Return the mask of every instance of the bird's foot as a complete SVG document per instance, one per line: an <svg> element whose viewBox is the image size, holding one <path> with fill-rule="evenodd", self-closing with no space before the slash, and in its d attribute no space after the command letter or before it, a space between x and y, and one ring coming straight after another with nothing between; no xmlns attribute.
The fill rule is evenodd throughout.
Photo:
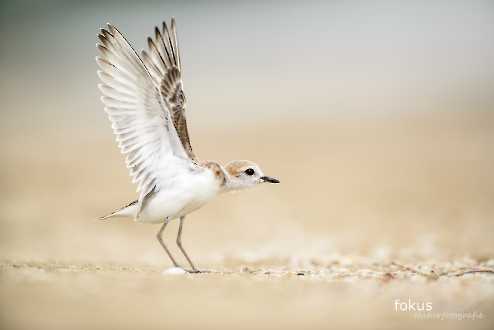
<svg viewBox="0 0 494 330"><path fill-rule="evenodd" d="M190 270L186 270L187 273L192 274L197 274L202 273L204 272L197 269L192 269Z"/></svg>

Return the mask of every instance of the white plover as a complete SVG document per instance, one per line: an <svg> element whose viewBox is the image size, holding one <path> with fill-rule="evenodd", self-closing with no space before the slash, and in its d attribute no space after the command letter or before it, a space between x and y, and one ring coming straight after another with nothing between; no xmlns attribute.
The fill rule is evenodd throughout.
<svg viewBox="0 0 494 330"><path fill-rule="evenodd" d="M102 82L99 87L103 94L102 99L120 150L125 156L132 180L137 185L138 199L127 205L101 218L106 219L117 217L132 217L136 221L146 223L163 223L157 235L158 240L175 267L180 267L163 241L162 235L168 223L175 218L180 220L176 243L192 268L191 272L199 272L182 246L181 237L184 220L186 215L198 209L220 193L247 188L262 183L280 183L277 179L264 175L260 167L251 161L243 160L232 161L224 166L214 161L199 161L192 150L186 123L186 99L183 91L182 66L178 45L175 21L172 17L170 29L164 21L161 28L155 27L154 36L147 39L148 50L143 50L140 56L118 30L110 24L100 32L97 47L100 54L96 59L100 69L98 74Z"/></svg>

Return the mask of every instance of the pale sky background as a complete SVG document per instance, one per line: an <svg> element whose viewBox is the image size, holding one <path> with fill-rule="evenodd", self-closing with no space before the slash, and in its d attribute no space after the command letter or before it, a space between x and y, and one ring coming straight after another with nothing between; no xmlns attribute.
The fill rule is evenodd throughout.
<svg viewBox="0 0 494 330"><path fill-rule="evenodd" d="M0 21L2 44L0 55L0 95L3 104L1 112L3 125L20 126L19 118L64 122L99 129L107 129L96 85L95 43L98 30L108 21L114 23L139 51L144 46L146 38L161 21L176 16L183 60L186 92L192 125L208 125L214 121L239 123L260 118L272 119L339 114L378 114L401 111L447 111L492 109L494 102L494 3L490 1L405 1L247 2L243 4L230 2L104 1L14 1L1 4Z"/></svg>

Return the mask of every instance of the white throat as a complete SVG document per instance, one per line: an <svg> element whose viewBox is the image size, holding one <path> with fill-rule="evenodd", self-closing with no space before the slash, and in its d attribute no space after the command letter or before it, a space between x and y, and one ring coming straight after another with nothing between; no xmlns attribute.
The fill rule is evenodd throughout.
<svg viewBox="0 0 494 330"><path fill-rule="evenodd" d="M236 177L227 174L226 178L225 191L225 192L242 190L245 189L253 187L256 183L245 182L242 180Z"/></svg>

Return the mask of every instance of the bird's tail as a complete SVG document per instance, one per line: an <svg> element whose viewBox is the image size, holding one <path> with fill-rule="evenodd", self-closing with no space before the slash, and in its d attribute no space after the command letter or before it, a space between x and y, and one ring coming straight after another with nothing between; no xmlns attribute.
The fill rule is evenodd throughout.
<svg viewBox="0 0 494 330"><path fill-rule="evenodd" d="M103 216L98 217L98 220L106 220L110 218L114 217L117 212L118 211L113 211L115 212L112 212Z"/></svg>
<svg viewBox="0 0 494 330"><path fill-rule="evenodd" d="M137 200L134 201L110 213L105 215L98 218L100 220L106 220L115 217L122 216L126 216L128 215L127 213L129 212L125 212L127 209L136 204L137 204Z"/></svg>

